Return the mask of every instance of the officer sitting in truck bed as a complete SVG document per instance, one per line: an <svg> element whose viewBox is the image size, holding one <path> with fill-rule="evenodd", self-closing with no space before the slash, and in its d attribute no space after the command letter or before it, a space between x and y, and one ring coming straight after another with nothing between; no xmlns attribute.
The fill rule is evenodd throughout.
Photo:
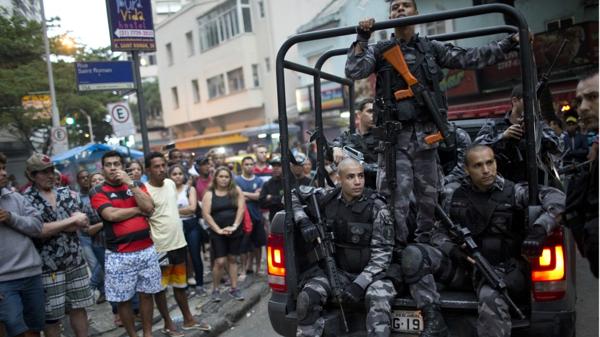
<svg viewBox="0 0 600 337"><path fill-rule="evenodd" d="M323 307L329 299L336 297L344 303L357 303L364 300L368 309L366 323L368 336L390 336L391 300L396 296L396 291L391 281L383 277L391 262L394 240L394 224L385 202L377 192L364 188L364 170L358 161L348 158L340 162L338 169L341 187L329 190L300 187L293 193L292 202L295 222L306 243L332 243L336 252L330 255L336 262L332 271L323 266L325 260L316 258L319 262L301 275L300 293L297 300L298 327L297 336L321 336L324 329ZM319 206L318 213L314 207L314 200ZM309 205L306 212L303 204ZM323 219L319 222L320 214L323 214ZM316 225L310 220L315 218ZM339 283L332 286L332 282ZM321 231L323 224L325 229Z"/></svg>

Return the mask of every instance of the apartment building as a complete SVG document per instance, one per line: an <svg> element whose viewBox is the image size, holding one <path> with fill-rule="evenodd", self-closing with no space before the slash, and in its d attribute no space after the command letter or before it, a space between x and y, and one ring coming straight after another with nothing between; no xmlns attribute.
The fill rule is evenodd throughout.
<svg viewBox="0 0 600 337"><path fill-rule="evenodd" d="M160 90L165 123L176 140L178 148L195 149L232 144L246 144L254 135L251 130L258 130L262 127L277 120L277 100L275 86L275 58L280 45L290 36L294 34L300 25L316 15L331 0L219 0L215 1L195 0L186 5L178 12L156 26L158 73L160 80ZM288 90L289 114L296 114L294 92ZM295 88L298 78L289 75L287 88ZM298 54L295 48L288 53L287 60L298 60Z"/></svg>

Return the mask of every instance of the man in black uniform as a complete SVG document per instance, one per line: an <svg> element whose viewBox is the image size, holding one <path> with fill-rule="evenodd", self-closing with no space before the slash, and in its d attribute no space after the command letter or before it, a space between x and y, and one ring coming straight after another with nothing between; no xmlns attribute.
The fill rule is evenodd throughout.
<svg viewBox="0 0 600 337"><path fill-rule="evenodd" d="M528 296L528 266L522 255L535 257L540 255L543 243L548 235L559 225L559 221L565 207L565 196L560 190L550 187L540 186L538 197L543 210L533 222L533 226L526 231L525 215L528 203L528 186L524 183L516 184L498 175L493 151L490 147L482 145L474 145L465 152L465 169L468 175L453 193L449 207L449 214L454 222L469 229L480 249L481 253L504 279L507 284L511 298L517 301ZM468 263L466 253L447 234L445 228L438 228L431 239L435 247L418 243L409 246L402 252L402 262L403 274L418 307L438 306L440 299L433 276L444 282L448 282L456 272L456 268L461 266L468 271L473 270L473 266ZM473 280L473 287L479 298L477 332L478 337L500 337L511 336L511 318L508 305L503 296L488 284L475 269ZM438 327L436 334L426 336L444 336L442 327Z"/></svg>
<svg viewBox="0 0 600 337"><path fill-rule="evenodd" d="M511 94L511 109L506 114L502 122L489 120L482 126L473 143L491 146L496 154L498 170L504 177L515 182L521 182L526 180L526 166L525 159L526 149L524 119L523 91L522 85L516 85ZM553 163L548 154L561 155L563 150L563 142L544 120L540 120L536 130L541 130L542 135L538 162L544 169L539 176L541 183L547 183L556 187L561 185L553 174Z"/></svg>
<svg viewBox="0 0 600 337"><path fill-rule="evenodd" d="M269 210L269 221L271 221L277 212L284 209L283 200L283 185L281 161L280 157L274 157L269 163L272 167L272 176L263 186L258 200L261 207Z"/></svg>
<svg viewBox="0 0 600 337"><path fill-rule="evenodd" d="M374 101L371 97L363 100L359 103L359 111L355 114L359 123L355 133L348 131L344 132L332 142L334 163L339 163L344 157L343 147L348 146L362 153L364 157L365 167L365 185L369 188L376 189L376 184L377 166L378 154L376 148L379 142L370 131L374 127L373 118L373 105ZM349 121L352 123L355 121Z"/></svg>
<svg viewBox="0 0 600 337"><path fill-rule="evenodd" d="M333 232L333 243L335 247L335 263L342 289L342 297L345 302L356 303L364 301L368 309L366 324L368 336L389 336L391 323L391 301L397 293L391 280L384 277L391 260L394 241L394 224L385 202L375 191L364 188L364 170L360 163L348 157L339 164L338 171L341 186L330 190L317 189L303 186L295 190L292 196L292 204L295 222L304 240L309 244L315 242L320 233L307 214L318 220L315 210L314 195L328 231ZM297 300L298 327L297 336L321 336L324 328L324 320L321 316L323 307L334 290L326 274L317 264L300 276L302 289ZM309 205L306 211L303 203Z"/></svg>

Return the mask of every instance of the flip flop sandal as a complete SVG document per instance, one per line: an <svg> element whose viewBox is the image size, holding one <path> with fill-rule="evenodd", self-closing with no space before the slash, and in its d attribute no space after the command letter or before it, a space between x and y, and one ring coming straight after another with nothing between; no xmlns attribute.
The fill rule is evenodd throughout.
<svg viewBox="0 0 600 337"><path fill-rule="evenodd" d="M182 329L186 331L191 330L212 331L210 330L212 329L210 325L205 323L197 323L191 326L182 326Z"/></svg>
<svg viewBox="0 0 600 337"><path fill-rule="evenodd" d="M161 329L160 332L165 335L171 337L184 337L185 335L186 334L176 331L175 331L168 329Z"/></svg>

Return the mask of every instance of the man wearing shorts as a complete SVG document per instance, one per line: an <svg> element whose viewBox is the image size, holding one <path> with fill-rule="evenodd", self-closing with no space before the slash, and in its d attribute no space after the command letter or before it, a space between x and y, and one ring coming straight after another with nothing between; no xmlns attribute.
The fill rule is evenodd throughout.
<svg viewBox="0 0 600 337"><path fill-rule="evenodd" d="M77 230L88 228L89 222L87 216L80 211L82 206L80 200L67 187L55 188L55 178L54 165L49 157L35 152L26 162L26 173L32 184L31 188L24 194L26 198L41 216L43 223L41 239L36 245L42 260L42 279L45 295L45 316L46 324L44 331L45 337L60 337L60 331L59 321L68 313L73 331L77 337L88 337L87 313L85 308L94 304L93 296L89 283L88 267L84 259L77 234Z"/></svg>
<svg viewBox="0 0 600 337"><path fill-rule="evenodd" d="M152 337L153 300L152 295L161 291L160 281L161 277L157 254L153 246L147 216L154 211L154 205L151 198L143 184L135 183L123 169L124 165L122 156L117 151L109 151L104 154L101 161L103 171L106 181L101 185L94 187L91 194L91 203L103 220L106 244L105 265L105 293L108 301L118 303L118 313L129 337L137 337L131 301L136 292L139 294L143 333L144 337Z"/></svg>
<svg viewBox="0 0 600 337"><path fill-rule="evenodd" d="M7 157L0 152L0 322L4 323L8 336L39 336L41 331L44 327L44 295L42 281L42 261L30 237L37 237L41 234L43 223L41 217L38 213L24 197L8 188L9 182L6 169Z"/></svg>
<svg viewBox="0 0 600 337"><path fill-rule="evenodd" d="M235 177L236 183L243 192L249 214L253 225L250 235L244 240L242 254L247 255L247 259L246 263L242 263L242 275L255 272L257 274L260 272L262 253L262 247L266 245L266 235L264 227L262 212L258 200L263 183L262 179L253 173L255 163L252 157L248 156L242 159L242 175ZM255 271L252 268L252 261L255 260Z"/></svg>
<svg viewBox="0 0 600 337"><path fill-rule="evenodd" d="M183 230L183 224L180 218L177 202L177 192L175 183L170 179L166 179L167 173L167 162L161 153L152 152L145 159L146 172L149 178L146 187L152 198L155 208L154 212L149 219L151 228L151 237L160 256L160 266L162 274L162 290L154 296L159 311L164 321L163 333L172 336L184 336L179 333L169 314L165 290L169 285L173 287L174 296L183 316L183 330L190 330L195 329L208 331L211 327L196 322L189 308L186 291L187 283L186 263L187 247Z"/></svg>

